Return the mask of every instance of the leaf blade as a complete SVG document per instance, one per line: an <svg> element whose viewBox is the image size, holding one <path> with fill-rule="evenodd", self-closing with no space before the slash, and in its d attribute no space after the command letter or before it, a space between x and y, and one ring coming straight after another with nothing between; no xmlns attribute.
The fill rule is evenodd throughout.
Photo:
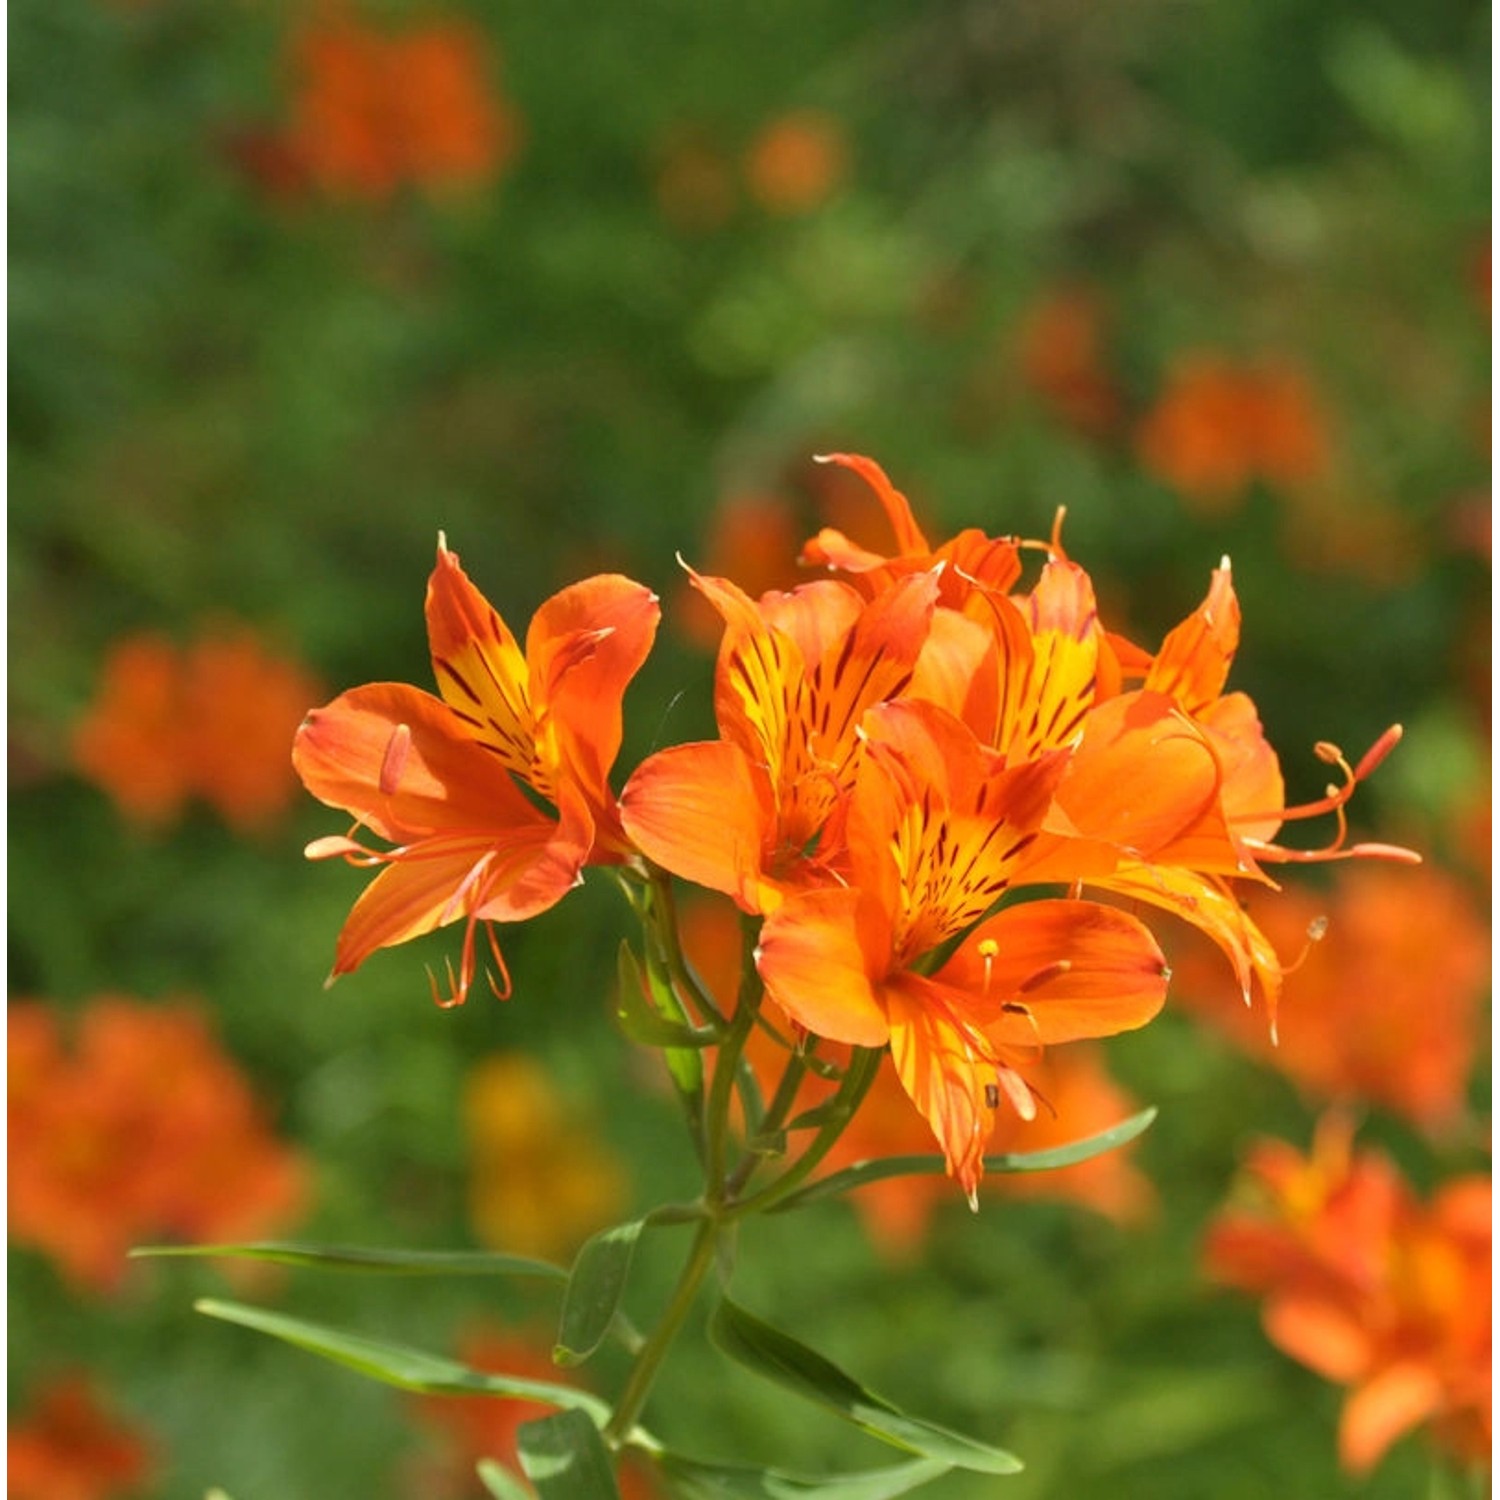
<svg viewBox="0 0 1500 1500"><path fill-rule="evenodd" d="M1154 1107L1149 1107L1103 1131L1060 1146L1032 1152L989 1155L984 1160L986 1173L1003 1174L1057 1170L1084 1162L1137 1138L1153 1123L1159 1111ZM812 1183L770 1207L768 1213L781 1213L876 1182L902 1176L931 1175L947 1171L945 1160L940 1154L919 1154L864 1160Z"/></svg>
<svg viewBox="0 0 1500 1500"><path fill-rule="evenodd" d="M655 1460L684 1500L892 1500L952 1470L952 1466L941 1459L921 1458L885 1469L830 1476L804 1476L774 1469L704 1463L664 1451Z"/></svg>
<svg viewBox="0 0 1500 1500"><path fill-rule="evenodd" d="M568 1271L547 1261L495 1252L383 1249L273 1241L232 1244L194 1245L153 1245L133 1247L127 1254L132 1258L230 1258L249 1259L314 1269L402 1275L510 1275L560 1281L567 1279Z"/></svg>
<svg viewBox="0 0 1500 1500"><path fill-rule="evenodd" d="M710 1319L710 1337L725 1355L752 1372L830 1410L872 1436L918 1456L940 1460L954 1467L994 1474L1018 1473L1023 1465L1014 1455L908 1414L866 1389L827 1359L723 1297Z"/></svg>
<svg viewBox="0 0 1500 1500"><path fill-rule="evenodd" d="M199 1299L193 1307L204 1315L260 1332L397 1388L433 1395L484 1395L534 1401L556 1407L580 1411L599 1424L609 1419L609 1407L597 1397L569 1386L480 1371L439 1355L260 1308L216 1299Z"/></svg>
<svg viewBox="0 0 1500 1500"><path fill-rule="evenodd" d="M583 1363L595 1352L607 1334L623 1294L636 1242L645 1227L645 1220L637 1218L595 1233L579 1250L567 1283L553 1358L556 1364L567 1366Z"/></svg>
<svg viewBox="0 0 1500 1500"><path fill-rule="evenodd" d="M536 1489L540 1500L620 1500L612 1463L596 1425L580 1410L561 1412L523 1424L517 1433L517 1447L523 1470Z"/></svg>

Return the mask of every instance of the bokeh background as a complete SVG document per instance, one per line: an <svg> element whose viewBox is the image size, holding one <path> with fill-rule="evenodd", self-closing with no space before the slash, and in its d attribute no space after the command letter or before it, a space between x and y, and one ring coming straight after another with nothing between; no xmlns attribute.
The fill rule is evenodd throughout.
<svg viewBox="0 0 1500 1500"><path fill-rule="evenodd" d="M301 860L303 843L344 826L293 786L286 749L302 710L357 682L429 679L420 603L439 528L515 629L555 587L598 569L629 572L664 598L660 645L631 690L622 765L708 730L713 631L684 591L675 553L756 589L793 583L797 543L822 523L881 539L869 496L809 458L835 448L877 456L933 527L1045 534L1063 504L1068 550L1092 571L1114 625L1151 644L1198 602L1222 553L1232 556L1246 627L1233 685L1253 693L1297 797L1321 793L1318 738L1359 753L1395 718L1408 739L1355 804L1359 830L1424 850L1423 873L1310 871L1284 945L1325 914L1330 936L1289 987L1280 1055L1221 1007L1217 977L1185 949L1165 1016L1078 1065L1089 1129L1152 1102L1161 1119L1105 1176L1020 1199L996 1187L971 1217L955 1192L820 1207L745 1232L738 1294L900 1402L1021 1453L1012 1498L1461 1494L1458 1480L1409 1437L1363 1482L1340 1474L1333 1441L1342 1392L1270 1347L1253 1301L1211 1284L1201 1246L1250 1140L1267 1133L1306 1147L1323 1106L1341 1098L1421 1192L1488 1166L1489 620L1489 10L1469 0L1051 0L533 6L363 0L327 5L158 0L18 0L11 6L10 1059L12 1494L463 1496L511 1413L416 1401L189 1311L193 1295L229 1292L429 1348L544 1371L553 1305L491 1282L391 1281L122 1262L129 1243L274 1234L402 1246L487 1245L564 1257L596 1226L694 1186L671 1099L608 1021L613 957L626 913L597 882L506 941L516 997L439 1014L421 968L453 948L444 936L382 955L325 993L334 936L361 877ZM690 1330L653 1398L654 1424L686 1450L815 1469L878 1463L878 1446L728 1368ZM663 1233L640 1253L638 1307L663 1295L683 1247ZM1002 1481L950 1476L930 1491L951 1500L1002 1492ZM695 914L707 956L718 917Z"/></svg>

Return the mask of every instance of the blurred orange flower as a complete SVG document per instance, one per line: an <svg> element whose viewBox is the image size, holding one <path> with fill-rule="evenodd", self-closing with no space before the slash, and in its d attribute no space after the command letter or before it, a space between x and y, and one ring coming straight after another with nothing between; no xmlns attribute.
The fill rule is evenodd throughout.
<svg viewBox="0 0 1500 1500"><path fill-rule="evenodd" d="M778 494L748 492L726 497L715 509L703 547L703 569L711 575L725 575L732 571L738 583L750 597L757 598L770 589L789 589L806 579L797 562L801 539L796 515L790 503ZM686 580L677 589L672 616L677 626L695 644L708 651L717 649L724 623L707 598Z"/></svg>
<svg viewBox="0 0 1500 1500"><path fill-rule="evenodd" d="M847 170L848 148L843 128L836 119L819 111L803 110L786 113L768 123L749 146L744 164L750 190L757 202L770 213L784 216L805 213L821 205L841 183Z"/></svg>
<svg viewBox="0 0 1500 1500"><path fill-rule="evenodd" d="M1073 286L1054 289L1037 300L1024 312L1017 335L1017 355L1023 380L1062 421L1089 436L1100 436L1110 430L1120 417L1120 394L1106 366L1104 356L1106 321L1103 300L1088 287Z"/></svg>
<svg viewBox="0 0 1500 1500"><path fill-rule="evenodd" d="M1399 870L1370 864L1340 868L1326 896L1291 884L1273 899L1250 897L1249 911L1278 951L1292 959L1305 948L1305 960L1287 974L1279 1025L1279 1045L1272 1046L1263 1026L1224 983L1205 949L1186 947L1175 967L1173 995L1223 1029L1250 1053L1279 1068L1315 1097L1383 1105L1430 1131L1452 1126L1462 1115L1481 1030L1481 1002L1491 959L1486 923L1463 884L1431 865ZM1327 934L1309 946L1308 928Z"/></svg>
<svg viewBox="0 0 1500 1500"><path fill-rule="evenodd" d="M1168 372L1165 388L1137 432L1138 451L1145 467L1179 492L1192 507L1204 513L1220 514L1236 505L1252 479L1260 478L1278 487L1292 487L1322 479L1331 464L1332 446L1329 417L1304 373L1283 360L1245 368L1218 354L1198 351L1179 356Z"/></svg>
<svg viewBox="0 0 1500 1500"><path fill-rule="evenodd" d="M74 730L72 748L77 770L106 790L127 817L146 824L165 824L177 815L190 795L202 796L234 828L248 832L269 824L286 810L296 785L289 758L290 740L307 706L320 695L319 684L296 663L273 654L253 630L241 625L210 626L185 652L160 635L144 633L122 637L106 654L98 696Z"/></svg>
<svg viewBox="0 0 1500 1500"><path fill-rule="evenodd" d="M1322 1121L1308 1158L1283 1141L1262 1141L1246 1163L1239 1198L1222 1213L1206 1240L1208 1273L1227 1285L1263 1296L1266 1336L1282 1351L1330 1380L1352 1387L1340 1422L1339 1451L1344 1467L1359 1474L1372 1469L1395 1440L1424 1425L1438 1444L1466 1461L1484 1462L1491 1444L1491 1303L1492 1184L1479 1173L1447 1181L1424 1206L1388 1160L1374 1151L1353 1152L1351 1126L1336 1115Z"/></svg>
<svg viewBox="0 0 1500 1500"><path fill-rule="evenodd" d="M594 1134L582 1126L542 1065L528 1055L513 1052L494 1055L473 1067L464 1086L464 1113L471 1153L470 1212L477 1239L500 1250L544 1257L567 1257L591 1233L619 1214L628 1196L626 1174L618 1160Z"/></svg>
<svg viewBox="0 0 1500 1500"><path fill-rule="evenodd" d="M124 1253L133 1243L166 1235L193 1242L248 1238L285 1225L299 1213L308 1195L307 1169L295 1153L272 1138L245 1079L212 1037L197 1007L187 1001L153 1006L113 995L90 1001L77 1018L72 1049L66 1046L56 1011L38 1002L12 1001L8 1013L10 1235L14 1242L42 1250L76 1286L106 1292L118 1287L125 1269Z"/></svg>
<svg viewBox="0 0 1500 1500"><path fill-rule="evenodd" d="M149 1445L138 1431L120 1421L102 1399L92 1378L79 1371L54 1379L35 1395L28 1411L9 1424L7 1450L8 1493L12 1500L104 1500L138 1490L151 1478L153 1467Z"/></svg>
<svg viewBox="0 0 1500 1500"><path fill-rule="evenodd" d="M374 30L350 19L324 20L294 35L291 47L298 83L285 141L313 184L332 197L381 201L407 185L439 192L478 185L493 179L517 150L520 130L513 110L495 92L486 77L485 39L477 29L459 21L439 21L395 33Z"/></svg>

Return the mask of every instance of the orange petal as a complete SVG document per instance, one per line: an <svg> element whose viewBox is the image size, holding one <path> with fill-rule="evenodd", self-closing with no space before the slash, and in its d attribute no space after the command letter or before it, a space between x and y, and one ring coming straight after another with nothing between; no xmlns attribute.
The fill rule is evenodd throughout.
<svg viewBox="0 0 1500 1500"><path fill-rule="evenodd" d="M996 1043L1012 1046L1058 1043L1113 1034L1146 1025L1160 1010L1165 999L1168 971L1161 951L1146 926L1128 913L1082 900L1042 900L1008 908L977 927L934 978L992 1002L984 1011L986 1035Z"/></svg>
<svg viewBox="0 0 1500 1500"><path fill-rule="evenodd" d="M1252 981L1259 981L1273 1037L1282 981L1282 966L1273 946L1242 907L1228 886L1214 877L1185 869L1136 865L1122 868L1092 884L1168 910L1197 927L1220 948L1230 960L1246 1004L1251 1001Z"/></svg>
<svg viewBox="0 0 1500 1500"><path fill-rule="evenodd" d="M334 974L349 973L378 948L392 946L470 915L487 920L522 920L549 908L577 883L583 851L558 836L557 825L534 811L532 825L515 828L507 839L432 839L427 847L386 867L367 887L355 903L339 935Z"/></svg>
<svg viewBox="0 0 1500 1500"><path fill-rule="evenodd" d="M1270 842L1281 827L1280 811L1285 807L1285 788L1276 751L1267 743L1254 702L1244 693L1232 693L1217 700L1199 713L1198 721L1208 735L1223 771L1221 798L1224 813L1237 836Z"/></svg>
<svg viewBox="0 0 1500 1500"><path fill-rule="evenodd" d="M988 744L993 733L998 710L997 700L999 676L995 659L997 648L991 635L980 622L949 608L938 608L934 613L908 689L910 698L936 703L970 726L977 737Z"/></svg>
<svg viewBox="0 0 1500 1500"><path fill-rule="evenodd" d="M1331 1381L1347 1385L1359 1380L1369 1368L1374 1349L1371 1332L1348 1310L1324 1298L1291 1292L1268 1299L1263 1312L1263 1322L1268 1339L1281 1351Z"/></svg>
<svg viewBox="0 0 1500 1500"><path fill-rule="evenodd" d="M1370 1471L1394 1441L1432 1416L1442 1405L1443 1389L1436 1370L1410 1361L1390 1366L1357 1388L1346 1401L1341 1417L1339 1433L1339 1451L1342 1464L1357 1475Z"/></svg>
<svg viewBox="0 0 1500 1500"><path fill-rule="evenodd" d="M956 1177L972 1202L983 1170L983 1154L994 1125L994 1110L989 1102L997 1085L997 1063L976 1030L937 987L915 975L903 974L883 991L889 1017L892 1060L904 1088L931 1127L943 1151L950 1174Z"/></svg>
<svg viewBox="0 0 1500 1500"><path fill-rule="evenodd" d="M627 835L648 858L686 880L731 895L746 912L762 911L767 896L761 873L771 853L776 825L775 809L767 779L737 745L715 740L670 748L648 758L629 779L620 798L621 821Z"/></svg>
<svg viewBox="0 0 1500 1500"><path fill-rule="evenodd" d="M457 557L440 538L437 561L428 584L425 606L431 657L440 693L450 708L510 771L527 778L531 775L536 753L536 728L526 659L509 628L464 572Z"/></svg>
<svg viewBox="0 0 1500 1500"><path fill-rule="evenodd" d="M441 700L406 684L372 684L346 692L327 706L309 712L293 741L293 762L307 789L326 804L349 811L382 837L404 844L438 831L489 829L530 822L539 815L511 780L500 759L475 739L468 725Z"/></svg>
<svg viewBox="0 0 1500 1500"><path fill-rule="evenodd" d="M660 616L659 601L649 589L618 574L592 576L561 590L541 605L528 628L526 652L531 668L532 703L543 705L547 718L560 730L562 760L595 813L611 802L607 779L622 740L622 696L651 650Z"/></svg>
<svg viewBox="0 0 1500 1500"><path fill-rule="evenodd" d="M763 924L755 961L769 996L789 1015L817 1036L866 1047L883 1046L891 1033L874 983L890 963L890 928L878 906L853 889L841 887L797 893L785 901Z"/></svg>
<svg viewBox="0 0 1500 1500"><path fill-rule="evenodd" d="M1110 699L1091 710L1085 722L1082 740L1058 789L1057 804L1071 825L1055 829L1113 844L1125 852L1144 859L1182 833L1215 807L1221 780L1219 764L1200 731L1163 695L1135 692Z"/></svg>
<svg viewBox="0 0 1500 1500"><path fill-rule="evenodd" d="M1227 557L1213 575L1205 602L1196 611L1169 633L1145 677L1144 688L1171 695L1187 713L1196 715L1221 694L1239 642L1241 616Z"/></svg>
<svg viewBox="0 0 1500 1500"><path fill-rule="evenodd" d="M914 519L908 499L895 488L879 464L865 456L843 453L818 455L817 462L834 463L860 475L874 490L892 526L896 542L897 556L918 556L930 553L929 544Z"/></svg>

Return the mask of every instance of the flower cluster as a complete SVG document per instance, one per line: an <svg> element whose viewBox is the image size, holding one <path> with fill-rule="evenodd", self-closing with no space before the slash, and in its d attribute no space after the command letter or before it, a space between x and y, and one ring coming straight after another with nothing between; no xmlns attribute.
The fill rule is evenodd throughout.
<svg viewBox="0 0 1500 1500"><path fill-rule="evenodd" d="M145 824L164 824L177 816L190 796L201 796L234 828L250 832L284 813L296 785L286 766L285 744L316 684L299 664L277 655L247 626L208 627L185 649L149 631L128 635L115 642L106 657L96 698L73 732L73 759L80 772L106 790L128 817Z"/></svg>
<svg viewBox="0 0 1500 1500"><path fill-rule="evenodd" d="M385 203L407 187L435 196L489 184L517 152L521 132L518 116L488 80L492 64L483 35L462 20L438 19L400 29L376 28L351 15L321 18L291 33L287 49L295 86L287 125L239 131L227 143L232 159L269 194L293 201L312 192L333 200Z"/></svg>
<svg viewBox="0 0 1500 1500"><path fill-rule="evenodd" d="M1424 1425L1445 1450L1464 1460L1483 1461L1491 1448L1491 1294L1492 1186L1487 1174L1452 1178L1424 1205L1384 1155L1354 1149L1348 1120L1332 1115L1323 1121L1308 1157L1282 1141L1263 1141L1246 1162L1241 1202L1225 1209L1206 1244L1208 1271L1223 1283L1264 1297L1263 1320L1268 1338L1282 1351L1327 1378L1353 1388L1343 1410L1339 1438L1341 1461L1357 1473L1371 1469L1397 1438Z"/></svg>
<svg viewBox="0 0 1500 1500"><path fill-rule="evenodd" d="M103 1292L119 1286L130 1245L168 1233L192 1242L251 1237L289 1225L301 1209L309 1188L303 1161L270 1135L246 1080L214 1041L196 1007L186 1003L151 1005L107 995L91 1001L78 1017L71 1049L66 1044L55 1010L37 1002L11 1001L8 1014L8 1153L11 1239L44 1251L74 1284Z"/></svg>
<svg viewBox="0 0 1500 1500"><path fill-rule="evenodd" d="M1053 538L1033 543L968 529L934 547L884 472L868 458L839 454L827 460L862 476L882 503L896 547L881 555L826 527L804 547L803 562L834 575L753 599L728 578L688 574L723 622L713 694L719 738L660 750L638 767L616 799L608 778L620 745L622 693L650 649L659 614L653 594L613 574L573 584L541 606L522 647L441 543L426 605L438 697L395 683L357 688L307 717L293 754L314 795L356 816L353 833L317 840L308 853L385 866L356 904L340 936L334 974L349 972L374 950L462 920L462 961L439 1000L461 1001L479 972L475 936L480 925L527 918L560 901L588 865L612 864L644 880L661 871L729 896L756 926L755 976L797 1037L889 1052L898 1078L972 1202L1001 1104L1028 1120L1039 1110L1029 1072L1041 1047L1141 1027L1162 1007L1169 973L1154 935L1123 901L1186 918L1224 951L1246 1001L1257 988L1273 1025L1282 972L1275 950L1240 907L1239 883L1270 884L1267 865L1362 855L1415 858L1385 845L1347 845L1344 804L1400 737L1393 728L1353 767L1332 744L1316 750L1341 778L1316 802L1288 808L1278 761L1247 695L1225 691L1241 622L1227 561L1212 576L1205 601L1152 652L1104 626L1089 576ZM1283 822L1324 814L1339 820L1328 847L1302 852L1276 842ZM353 836L362 826L391 847L373 848ZM1041 567L1023 584L1023 562L1035 555Z"/></svg>

